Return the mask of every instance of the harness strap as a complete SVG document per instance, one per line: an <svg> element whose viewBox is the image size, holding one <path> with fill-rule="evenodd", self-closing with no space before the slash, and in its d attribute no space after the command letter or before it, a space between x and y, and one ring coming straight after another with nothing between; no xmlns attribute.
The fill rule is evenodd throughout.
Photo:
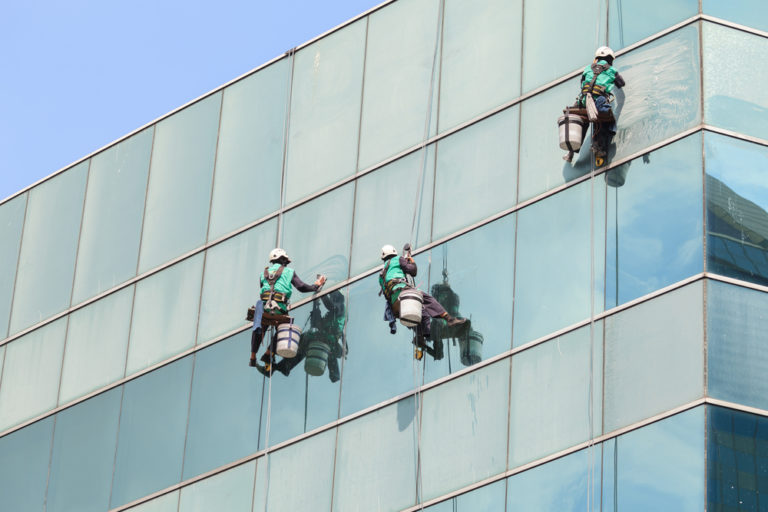
<svg viewBox="0 0 768 512"><path fill-rule="evenodd" d="M264 302L266 308L271 309L276 308L272 301L287 304L286 295L280 292L276 292L274 288L276 283L282 275L284 269L284 265L280 265L274 272L269 272L269 266L265 267L263 276L269 285L269 291L261 294L261 298Z"/></svg>
<svg viewBox="0 0 768 512"><path fill-rule="evenodd" d="M604 86L595 86L595 83L599 75L608 70L612 66L608 65L604 65L596 63L593 63L590 67L593 73L593 77L589 84L584 85L582 89L582 95L590 94L594 95L596 87L601 92L597 92L598 95L606 95Z"/></svg>

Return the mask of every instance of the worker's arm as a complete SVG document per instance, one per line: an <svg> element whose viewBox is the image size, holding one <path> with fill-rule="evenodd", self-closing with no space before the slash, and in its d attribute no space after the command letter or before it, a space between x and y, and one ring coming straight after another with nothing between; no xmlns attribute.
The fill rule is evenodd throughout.
<svg viewBox="0 0 768 512"><path fill-rule="evenodd" d="M413 259L409 257L400 257L399 262L400 266L405 273L414 277L416 277L417 273L417 266Z"/></svg>
<svg viewBox="0 0 768 512"><path fill-rule="evenodd" d="M298 291L306 293L307 292L314 292L319 290L325 282L326 280L325 276L321 276L314 284L308 284L304 282L300 279L295 272L291 280L292 284Z"/></svg>
<svg viewBox="0 0 768 512"><path fill-rule="evenodd" d="M618 88L623 88L626 84L626 83L622 76L617 72L615 76L614 83Z"/></svg>

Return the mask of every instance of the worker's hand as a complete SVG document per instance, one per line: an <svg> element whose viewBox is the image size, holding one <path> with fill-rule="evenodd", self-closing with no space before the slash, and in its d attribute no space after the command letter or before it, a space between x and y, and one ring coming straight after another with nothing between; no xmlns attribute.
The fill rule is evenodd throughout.
<svg viewBox="0 0 768 512"><path fill-rule="evenodd" d="M319 276L317 279L314 284L319 287L322 287L325 283L327 280L326 276L322 275L319 275Z"/></svg>
<svg viewBox="0 0 768 512"><path fill-rule="evenodd" d="M415 264L415 262L413 258L412 258L409 254L406 258L408 262L413 263L411 264Z"/></svg>

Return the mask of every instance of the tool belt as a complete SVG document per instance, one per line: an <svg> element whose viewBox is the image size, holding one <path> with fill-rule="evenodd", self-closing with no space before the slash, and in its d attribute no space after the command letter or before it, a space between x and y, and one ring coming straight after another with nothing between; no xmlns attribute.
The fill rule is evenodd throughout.
<svg viewBox="0 0 768 512"><path fill-rule="evenodd" d="M395 278L397 279L392 279L385 284L384 293L385 297L389 302L394 291L394 287L399 284L405 284L407 288L408 285L406 280L401 278Z"/></svg>

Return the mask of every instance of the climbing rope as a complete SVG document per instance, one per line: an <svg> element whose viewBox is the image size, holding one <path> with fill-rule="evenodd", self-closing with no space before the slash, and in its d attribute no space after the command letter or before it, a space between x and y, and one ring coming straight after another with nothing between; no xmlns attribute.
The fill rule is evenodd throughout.
<svg viewBox="0 0 768 512"><path fill-rule="evenodd" d="M265 374L264 379L269 381L268 388L267 416L266 420L265 439L265 452L264 459L266 473L264 495L264 512L268 511L270 473L269 460L269 442L271 423L271 407L272 385L272 378L267 378ZM271 337L269 346L270 350L276 334L276 327L270 327ZM273 371L272 365L270 365L270 372Z"/></svg>

